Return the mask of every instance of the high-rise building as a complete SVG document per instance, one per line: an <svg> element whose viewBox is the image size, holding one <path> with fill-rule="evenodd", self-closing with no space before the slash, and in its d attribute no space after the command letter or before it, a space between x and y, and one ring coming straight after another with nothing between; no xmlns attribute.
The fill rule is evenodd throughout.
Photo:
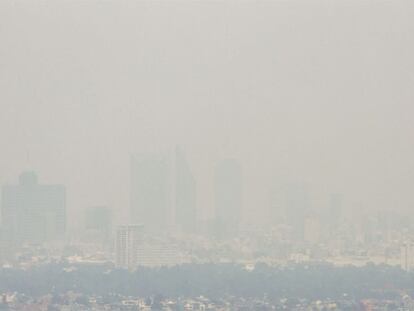
<svg viewBox="0 0 414 311"><path fill-rule="evenodd" d="M108 246L111 238L112 222L112 218L111 211L108 207L104 206L95 206L87 209L85 213L85 226L86 234L91 240L95 242L103 245Z"/></svg>
<svg viewBox="0 0 414 311"><path fill-rule="evenodd" d="M400 264L401 268L406 271L412 271L414 266L414 245L410 240L409 242L405 242L401 247L401 251Z"/></svg>
<svg viewBox="0 0 414 311"><path fill-rule="evenodd" d="M320 242L321 232L321 226L320 221L318 215L310 215L305 219L304 224L304 241L305 241L311 244L316 244Z"/></svg>
<svg viewBox="0 0 414 311"><path fill-rule="evenodd" d="M35 172L25 172L20 175L19 184L15 185L5 185L2 189L2 219L3 227L14 243L22 243L26 242L33 243L38 243L56 240L63 238L66 230L66 194L65 187L61 185L49 185L39 184Z"/></svg>
<svg viewBox="0 0 414 311"><path fill-rule="evenodd" d="M147 232L165 232L170 224L171 206L170 169L167 156L154 154L132 155L131 162L131 208L130 213L131 221L143 224Z"/></svg>
<svg viewBox="0 0 414 311"><path fill-rule="evenodd" d="M189 165L182 150L178 147L176 148L175 167L175 221L183 233L194 233L196 225L196 182Z"/></svg>
<svg viewBox="0 0 414 311"><path fill-rule="evenodd" d="M9 241L9 236L8 236L6 231L1 227L0 228L0 263L3 263L1 262L6 261L12 257L13 257L14 252L13 246L10 240Z"/></svg>
<svg viewBox="0 0 414 311"><path fill-rule="evenodd" d="M175 225L182 233L194 233L196 226L196 182L184 153L178 146L174 153L154 154L145 154L132 156L131 165L131 217L132 221L143 224L146 232L159 233L166 233Z"/></svg>
<svg viewBox="0 0 414 311"><path fill-rule="evenodd" d="M219 237L229 237L233 235L238 231L242 214L242 166L234 159L226 159L218 163L215 168L214 181L214 193L216 217L216 232Z"/></svg>
<svg viewBox="0 0 414 311"><path fill-rule="evenodd" d="M285 211L286 200L285 199L285 193L280 185L279 187L273 186L269 192L269 207L267 217L268 224L271 226L274 226L287 223Z"/></svg>
<svg viewBox="0 0 414 311"><path fill-rule="evenodd" d="M118 226L116 234L116 266L120 268L131 269L135 269L137 265L138 255L137 253L140 242L142 240L143 230L143 226L138 224L132 224L128 225L124 225Z"/></svg>
<svg viewBox="0 0 414 311"><path fill-rule="evenodd" d="M281 184L272 188L270 198L270 209L269 218L273 225L276 224L286 224L290 226L291 230L291 237L296 240L303 240L304 236L305 219L307 214L309 211L309 197L306 185L302 183L288 183L286 184Z"/></svg>
<svg viewBox="0 0 414 311"><path fill-rule="evenodd" d="M329 222L333 228L332 229L331 231L338 227L340 224L341 219L342 215L342 211L343 199L341 194L337 193L333 193L330 195L329 204Z"/></svg>
<svg viewBox="0 0 414 311"><path fill-rule="evenodd" d="M304 235L305 219L310 207L308 190L307 189L306 184L300 183L296 183L294 184L289 184L285 186L285 193L284 197L285 201L285 211L287 224L291 226L292 230L292 238L299 240L304 240Z"/></svg>

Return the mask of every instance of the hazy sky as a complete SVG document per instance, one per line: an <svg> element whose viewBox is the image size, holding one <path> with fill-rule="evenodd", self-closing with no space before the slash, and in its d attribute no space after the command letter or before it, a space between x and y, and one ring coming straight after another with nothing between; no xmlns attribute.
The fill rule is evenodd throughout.
<svg viewBox="0 0 414 311"><path fill-rule="evenodd" d="M14 183L21 170L29 168L38 171L41 182L67 184L70 213L91 205L107 204L124 216L129 206L129 153L167 149L178 143L184 148L197 179L199 208L205 218L211 215L212 193L212 169L216 160L229 156L238 158L244 167L245 183L245 206L248 214L261 215L262 206L267 205L267 192L271 182L302 181L310 184L316 208L330 192L343 192L348 207L406 210L414 207L414 4L413 0L241 1L174 1L0 0L0 183Z"/></svg>

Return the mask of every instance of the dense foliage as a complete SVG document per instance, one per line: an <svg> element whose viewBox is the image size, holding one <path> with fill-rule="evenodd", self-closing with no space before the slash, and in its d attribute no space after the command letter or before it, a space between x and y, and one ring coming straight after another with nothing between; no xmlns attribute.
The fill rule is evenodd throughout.
<svg viewBox="0 0 414 311"><path fill-rule="evenodd" d="M248 271L239 265L227 264L206 264L200 265L190 264L168 268L153 269L143 268L133 272L100 265L79 265L75 266L61 263L56 263L33 267L25 270L5 268L0 270L0 292L8 292L15 291L33 296L38 296L50 293L60 294L69 291L74 291L89 295L98 295L119 294L127 296L144 297L155 295L161 295L165 297L194 297L202 295L215 299L231 296L251 298L267 296L272 299L278 299L282 297L300 297L312 299L333 298L338 298L346 295L357 299L371 297L392 297L404 291L410 294L414 292L414 275L395 267L370 265L362 268L354 267L334 267L330 265L314 265L308 266L298 265L282 268L270 267L264 264L258 264L254 270Z"/></svg>

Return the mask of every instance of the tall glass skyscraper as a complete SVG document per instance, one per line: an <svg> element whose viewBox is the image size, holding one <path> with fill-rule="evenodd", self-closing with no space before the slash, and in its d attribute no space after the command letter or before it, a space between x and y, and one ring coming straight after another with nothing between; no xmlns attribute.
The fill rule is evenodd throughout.
<svg viewBox="0 0 414 311"><path fill-rule="evenodd" d="M168 152L161 154L144 154L131 156L131 210L130 214L132 222L143 224L146 232L159 233L167 233L170 229L175 228L184 233L194 233L196 225L196 183L184 153L178 146L174 153Z"/></svg>
<svg viewBox="0 0 414 311"><path fill-rule="evenodd" d="M229 237L233 235L238 231L242 215L242 166L234 159L225 159L218 163L215 168L214 181L214 193L216 217L216 232L219 237Z"/></svg>
<svg viewBox="0 0 414 311"><path fill-rule="evenodd" d="M56 240L63 238L66 230L66 191L64 186L60 185L47 185L38 183L37 175L33 172L25 172L20 175L19 184L15 185L6 185L2 187L2 224L12 242L17 243L22 243L26 242L33 243L38 243Z"/></svg>
<svg viewBox="0 0 414 311"><path fill-rule="evenodd" d="M170 178L170 171L168 159L165 155L151 154L143 154L139 155L133 155L131 159L131 203L130 216L132 222L139 223L144 225L145 231L150 232L165 232L169 225L171 199Z"/></svg>

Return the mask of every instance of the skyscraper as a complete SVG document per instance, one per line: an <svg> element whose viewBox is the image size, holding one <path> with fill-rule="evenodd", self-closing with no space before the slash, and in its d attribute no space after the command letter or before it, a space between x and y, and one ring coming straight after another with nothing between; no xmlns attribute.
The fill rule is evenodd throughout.
<svg viewBox="0 0 414 311"><path fill-rule="evenodd" d="M329 198L329 202L328 217L327 221L328 225L328 230L331 235L333 235L337 233L338 229L341 224L342 216L342 212L343 199L341 194L337 193L332 193Z"/></svg>
<svg viewBox="0 0 414 311"><path fill-rule="evenodd" d="M142 238L143 230L143 226L138 224L132 224L128 225L124 225L118 226L116 236L116 266L121 268L132 269L136 268L137 264L138 256L138 250L139 244Z"/></svg>
<svg viewBox="0 0 414 311"><path fill-rule="evenodd" d="M24 172L20 176L18 185L5 185L2 189L2 220L3 226L13 242L18 243L28 242L31 243L39 243L59 239L64 236L66 229L66 194L65 187L61 185L44 185L38 183L37 175L33 172Z"/></svg>
<svg viewBox="0 0 414 311"><path fill-rule="evenodd" d="M294 183L285 185L284 190L285 192L284 197L285 203L284 205L287 224L291 226L292 230L292 238L299 240L304 240L304 231L306 214L309 212L309 197L307 188L306 184L300 183Z"/></svg>
<svg viewBox="0 0 414 311"><path fill-rule="evenodd" d="M146 231L151 232L165 232L170 224L169 220L171 211L171 192L169 180L170 178L170 169L168 159L165 155L150 154L132 155L131 162L131 202L130 213L131 221L143 224Z"/></svg>
<svg viewBox="0 0 414 311"><path fill-rule="evenodd" d="M143 224L145 231L156 233L166 233L175 224L183 233L194 233L196 225L196 182L184 153L181 148L177 147L174 153L170 152L162 154L146 154L133 156L131 162L131 217L132 221Z"/></svg>
<svg viewBox="0 0 414 311"><path fill-rule="evenodd" d="M269 218L271 225L280 224L285 224L289 225L292 231L292 238L296 240L303 240L304 236L305 219L307 214L309 211L309 197L306 185L302 183L289 183L287 184L279 184L272 187L270 194L270 207Z"/></svg>
<svg viewBox="0 0 414 311"><path fill-rule="evenodd" d="M215 203L217 234L220 237L228 237L236 233L239 228L242 214L242 166L234 159L226 159L218 163L215 168L214 181L214 193Z"/></svg>
<svg viewBox="0 0 414 311"><path fill-rule="evenodd" d="M111 222L112 217L111 212L109 208L105 206L94 206L96 207L91 207L86 210L85 215L85 228L87 234L91 234L94 240L104 246L108 246L111 236L112 224L112 220Z"/></svg>
<svg viewBox="0 0 414 311"><path fill-rule="evenodd" d="M313 214L307 216L304 221L304 232L303 236L305 241L311 244L316 244L320 242L321 234L321 225L319 215L313 213Z"/></svg>
<svg viewBox="0 0 414 311"><path fill-rule="evenodd" d="M176 148L175 169L175 221L182 231L186 233L192 233L195 231L196 221L196 182L183 152L179 147Z"/></svg>

